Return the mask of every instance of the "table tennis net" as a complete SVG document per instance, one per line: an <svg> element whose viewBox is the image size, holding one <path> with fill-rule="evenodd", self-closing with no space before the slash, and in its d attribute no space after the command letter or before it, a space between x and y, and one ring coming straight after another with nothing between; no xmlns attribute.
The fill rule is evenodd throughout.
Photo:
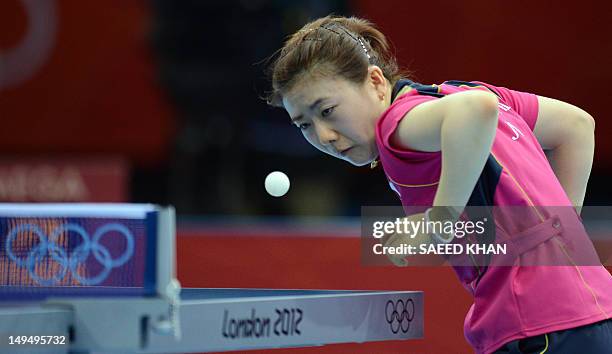
<svg viewBox="0 0 612 354"><path fill-rule="evenodd" d="M115 213L100 213L95 207L81 208L78 212L65 206L49 206L46 211L44 206L33 206L30 214L24 205L19 205L19 212L14 212L4 204L0 209L0 299L12 299L17 300L52 296L107 295L115 296L128 295L138 296L150 294L154 291L155 275L155 259L157 228L155 210L144 210L138 217L127 213L123 217L121 207Z"/></svg>

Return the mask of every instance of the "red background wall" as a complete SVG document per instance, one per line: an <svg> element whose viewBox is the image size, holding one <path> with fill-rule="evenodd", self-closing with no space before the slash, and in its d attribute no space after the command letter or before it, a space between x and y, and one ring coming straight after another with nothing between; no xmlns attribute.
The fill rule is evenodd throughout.
<svg viewBox="0 0 612 354"><path fill-rule="evenodd" d="M47 8L54 9L43 14L44 21L57 23L50 39L52 46L48 56L30 79L17 85L0 90L0 118L2 125L0 132L0 151L4 154L44 153L117 154L141 163L156 161L165 156L174 133L174 118L168 104L157 83L148 37L151 30L151 13L147 1L132 1L111 0L102 2L78 1L49 1L46 6L35 5L38 9ZM20 0L3 0L0 5L0 53L7 54L25 40L29 18L25 7ZM15 67L0 68L0 75L15 71ZM23 56L24 61L37 54Z"/></svg>

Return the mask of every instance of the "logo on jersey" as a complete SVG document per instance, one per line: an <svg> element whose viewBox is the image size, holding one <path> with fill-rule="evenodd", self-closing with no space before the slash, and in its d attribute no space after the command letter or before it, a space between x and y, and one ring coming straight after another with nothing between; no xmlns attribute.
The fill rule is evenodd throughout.
<svg viewBox="0 0 612 354"><path fill-rule="evenodd" d="M524 135L519 129L509 122L507 121L504 122L513 130L514 135L512 138L513 141L519 140L520 136L524 136Z"/></svg>
<svg viewBox="0 0 612 354"><path fill-rule="evenodd" d="M507 112L510 111L511 107L502 103L498 103L498 107L503 110Z"/></svg>

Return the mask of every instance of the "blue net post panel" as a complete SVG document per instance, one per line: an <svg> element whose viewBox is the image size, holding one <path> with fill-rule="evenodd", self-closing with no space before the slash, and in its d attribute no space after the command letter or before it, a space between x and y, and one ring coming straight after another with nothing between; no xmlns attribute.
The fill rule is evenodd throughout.
<svg viewBox="0 0 612 354"><path fill-rule="evenodd" d="M144 204L0 204L0 300L39 300L50 297L99 296L157 296L166 292L168 285L175 276L175 220L173 208Z"/></svg>

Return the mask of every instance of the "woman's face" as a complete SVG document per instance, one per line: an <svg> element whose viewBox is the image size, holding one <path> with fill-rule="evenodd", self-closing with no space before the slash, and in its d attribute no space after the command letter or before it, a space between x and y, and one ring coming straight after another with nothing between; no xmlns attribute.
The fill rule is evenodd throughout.
<svg viewBox="0 0 612 354"><path fill-rule="evenodd" d="M363 84L356 84L342 78L335 78L319 76L306 76L300 79L290 91L283 96L283 104L292 119L292 123L296 125L310 144L323 152L347 161L357 166L363 166L374 160L378 155L375 139L375 125L378 118L389 105L390 87L379 68L374 66L368 70L368 76Z"/></svg>

